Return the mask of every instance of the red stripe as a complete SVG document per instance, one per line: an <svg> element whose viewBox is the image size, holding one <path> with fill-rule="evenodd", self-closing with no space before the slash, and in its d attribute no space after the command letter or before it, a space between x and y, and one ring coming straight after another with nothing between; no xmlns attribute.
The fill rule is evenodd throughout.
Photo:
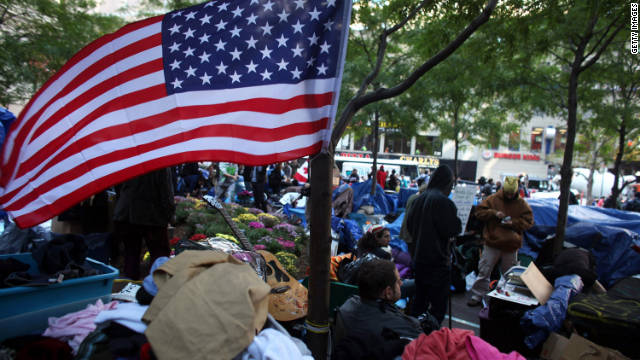
<svg viewBox="0 0 640 360"><path fill-rule="evenodd" d="M154 170L186 162L201 161L230 161L236 163L254 166L286 161L299 158L303 156L317 153L321 150L322 142L318 142L310 146L288 152L270 155L258 156L245 153L229 151L198 151L175 154L141 163L131 168L125 169L98 179L75 191L58 199L51 204L35 211L15 218L17 225L22 228L34 226L43 222L59 214L70 207L94 194L98 193L112 185Z"/></svg>
<svg viewBox="0 0 640 360"><path fill-rule="evenodd" d="M41 164L47 162L39 174L48 168L50 164L58 163L72 155L101 142L120 138L161 127L178 120L185 120L196 118L209 117L235 111L247 111L276 114L281 114L293 110L304 108L317 108L331 104L333 92L322 94L297 96L290 99L280 99L258 98L225 103L221 104L192 106L180 108L175 108L166 112L101 130L76 141L52 159L47 161L50 156L62 147L76 134L83 128L102 114L98 112L100 108L95 111L70 129L63 135L56 138L19 166L17 177L22 176ZM142 100L147 97L126 96L130 99ZM117 110L109 108L110 111Z"/></svg>
<svg viewBox="0 0 640 360"><path fill-rule="evenodd" d="M25 125L22 127L17 135L13 145L13 149L17 150L21 149L25 140L32 128L45 110L56 101L69 93L98 73L117 62L140 52L161 44L161 34L156 34L129 45L98 61L80 73L59 92L44 106L34 115L25 121ZM52 119L48 119L46 123L41 126L31 138L34 139L62 117L54 115ZM78 100L73 100L73 106L69 104L58 111L68 114L84 103ZM13 169L16 164L18 155L20 151L13 151L8 163L3 167L6 169ZM1 183L6 186L8 179L12 172L3 171ZM81 97L91 101L90 95L85 93ZM92 93L94 97L99 95L95 89ZM157 71L162 69L162 60L160 59L160 66ZM121 80L127 80L127 77L116 77ZM132 73L127 71L128 77Z"/></svg>
<svg viewBox="0 0 640 360"><path fill-rule="evenodd" d="M117 38L155 23L162 21L164 15L161 15L142 20L132 23L126 25L120 29L113 33L102 36L86 46L77 53L46 82L31 99L29 102L21 112L16 123L19 123L39 96L54 82L64 73L76 64L104 45ZM14 123L11 129L15 128L16 124Z"/></svg>
<svg viewBox="0 0 640 360"><path fill-rule="evenodd" d="M143 144L130 148L114 151L87 161L69 170L50 179L4 209L11 211L22 208L39 196L98 167L182 142L192 139L214 137L231 137L256 141L269 142L278 141L296 136L311 134L315 133L326 128L328 124L328 117L316 121L307 123L296 123L272 129L258 129L254 127L235 125L212 125L203 127L186 132L163 138L147 144ZM29 183L11 192L2 196L1 203L6 203ZM43 173L47 169L43 168L32 180Z"/></svg>

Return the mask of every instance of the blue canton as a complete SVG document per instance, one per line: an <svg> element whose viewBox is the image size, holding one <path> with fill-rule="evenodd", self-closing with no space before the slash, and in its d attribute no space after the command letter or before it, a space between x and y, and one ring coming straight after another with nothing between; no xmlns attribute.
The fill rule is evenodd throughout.
<svg viewBox="0 0 640 360"><path fill-rule="evenodd" d="M162 23L162 45L165 80L168 94L190 91L235 88L282 83L297 83L304 80L335 77L343 28L340 22L343 17L345 0L247 0L233 1L215 0L206 3L166 14Z"/></svg>

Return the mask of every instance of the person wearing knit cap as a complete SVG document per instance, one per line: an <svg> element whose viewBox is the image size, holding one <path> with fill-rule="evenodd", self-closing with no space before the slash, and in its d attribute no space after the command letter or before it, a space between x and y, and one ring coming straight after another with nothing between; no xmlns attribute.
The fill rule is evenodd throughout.
<svg viewBox="0 0 640 360"><path fill-rule="evenodd" d="M447 307L447 298L449 293L451 273L450 246L451 239L461 232L461 221L457 216L457 207L448 197L451 192L454 181L453 173L448 166L442 165L436 169L429 181L425 191L414 200L407 214L407 227L412 240L416 243L413 257L416 287L416 292L411 311L411 315L420 316L430 308L429 312L440 324L444 318Z"/></svg>
<svg viewBox="0 0 640 360"><path fill-rule="evenodd" d="M518 189L518 177L507 177L501 189L484 200L477 208L475 214L476 218L485 223L483 232L484 246L478 267L478 275L472 289L472 295L466 305L477 306L481 304L482 297L488 292L490 275L495 265L501 260L501 270L504 274L508 269L517 264L517 251L522 245L523 232L533 226L534 222L532 210L526 201L519 196Z"/></svg>

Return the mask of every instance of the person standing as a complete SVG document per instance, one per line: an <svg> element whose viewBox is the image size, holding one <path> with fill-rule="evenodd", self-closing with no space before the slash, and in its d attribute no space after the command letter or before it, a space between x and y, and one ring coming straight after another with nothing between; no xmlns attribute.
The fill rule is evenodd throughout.
<svg viewBox="0 0 640 360"><path fill-rule="evenodd" d="M377 172L376 177L376 179L378 184L384 189L385 187L386 179L388 174L387 173L384 169L384 167L382 164Z"/></svg>
<svg viewBox="0 0 640 360"><path fill-rule="evenodd" d="M507 177L501 190L486 198L476 209L475 215L479 220L484 222L483 238L485 243L478 267L479 274L472 288L472 295L466 305L471 306L477 306L481 304L481 299L489 291L489 280L492 270L499 260L501 261L501 270L503 274L510 268L517 264L517 251L522 245L523 232L533 226L534 222L532 210L525 200L519 196L518 177Z"/></svg>
<svg viewBox="0 0 640 360"><path fill-rule="evenodd" d="M232 194L235 187L235 183L238 178L238 166L235 164L227 162L221 162L219 166L221 174L219 185L216 190L218 199L219 198L222 203L228 198L233 201Z"/></svg>
<svg viewBox="0 0 640 360"><path fill-rule="evenodd" d="M144 239L151 256L151 264L159 257L170 255L170 250L167 227L174 214L175 208L173 188L170 169L167 168L148 173L124 182L119 186L118 197L114 211L115 238L123 242L125 254L124 274L131 279L136 280L140 278L140 263L142 239Z"/></svg>
<svg viewBox="0 0 640 360"><path fill-rule="evenodd" d="M436 169L429 182L425 191L413 201L407 217L407 227L413 241L417 242L413 259L416 284L416 294L411 314L417 317L427 311L430 305L431 309L429 311L440 324L444 318L447 307L447 299L450 289L451 266L450 251L450 241L461 232L461 221L457 216L457 209L454 203L448 197L451 192L454 181L453 173L448 166L442 165Z"/></svg>
<svg viewBox="0 0 640 360"><path fill-rule="evenodd" d="M255 207L260 209L266 212L267 210L265 198L264 194L265 190L266 182L266 166L255 166L251 168L251 174L250 179L253 192Z"/></svg>
<svg viewBox="0 0 640 360"><path fill-rule="evenodd" d="M348 181L351 184L360 182L359 181L359 175L357 171L358 170L354 168L351 172L349 176Z"/></svg>

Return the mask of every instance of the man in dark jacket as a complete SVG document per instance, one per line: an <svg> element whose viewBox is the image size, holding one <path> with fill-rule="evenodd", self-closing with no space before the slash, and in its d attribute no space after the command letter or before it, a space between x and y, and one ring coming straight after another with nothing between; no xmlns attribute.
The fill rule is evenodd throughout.
<svg viewBox="0 0 640 360"><path fill-rule="evenodd" d="M384 328L388 328L402 337L417 338L423 331L419 321L415 318L403 314L394 304L400 298L402 281L393 262L381 259L373 259L362 264L358 272L358 278L359 296L353 296L340 307L340 315L346 327L346 335L366 337L370 335L380 336Z"/></svg>
<svg viewBox="0 0 640 360"><path fill-rule="evenodd" d="M485 199L476 209L475 216L484 223L483 238L485 243L478 267L479 274L472 288L472 296L467 304L471 306L481 305L481 298L489 291L489 277L495 265L500 259L502 273L505 273L508 269L517 264L517 251L522 245L522 236L523 232L533 226L534 222L531 208L526 201L519 197L518 184L518 179L514 177L507 177L501 190Z"/></svg>
<svg viewBox="0 0 640 360"><path fill-rule="evenodd" d="M461 222L457 215L457 209L454 203L448 197L452 189L454 178L451 169L445 164L436 169L429 182L426 191L414 200L407 218L407 226L412 238L416 243L416 250L413 258L416 284L416 295L411 314L417 316L424 313L431 304L430 312L440 323L444 318L447 305L447 296L450 290L450 241L461 232Z"/></svg>
<svg viewBox="0 0 640 360"><path fill-rule="evenodd" d="M173 216L175 208L173 189L170 170L166 168L148 173L122 183L119 187L118 198L114 211L115 237L120 241L124 242L125 254L125 265L124 274L131 279L136 280L140 278L140 267L141 245L143 237L150 252L152 264L158 257L171 255L167 231L167 226Z"/></svg>

